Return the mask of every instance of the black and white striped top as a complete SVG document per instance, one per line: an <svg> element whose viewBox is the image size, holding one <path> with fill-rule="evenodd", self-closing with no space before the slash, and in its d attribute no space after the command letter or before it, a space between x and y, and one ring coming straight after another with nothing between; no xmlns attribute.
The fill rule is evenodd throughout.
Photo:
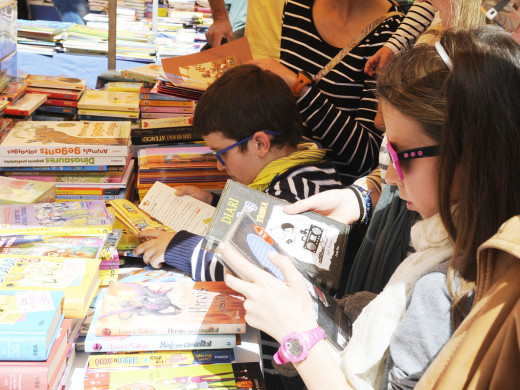
<svg viewBox="0 0 520 390"><path fill-rule="evenodd" d="M426 1L422 2L416 2L410 8L398 29L384 46L390 48L395 53L400 51L413 45L419 36L421 34L430 26L435 16L437 9L430 1Z"/></svg>
<svg viewBox="0 0 520 390"><path fill-rule="evenodd" d="M364 73L364 67L367 59L383 46L397 28L403 17L393 16L382 23L371 32L356 46L327 74L317 83L316 87L309 88L305 94L299 98L298 103L305 123L315 139L320 141L324 147L331 149L330 157L336 165L344 183L349 185L357 178L365 174L377 166L379 145L383 134L374 127L374 120L377 108L377 102L375 98L375 80ZM341 49L330 45L321 38L313 22L312 11L313 0L288 0L285 5L282 28L280 62L296 73L302 69L315 76ZM389 3L389 12L397 9Z"/></svg>

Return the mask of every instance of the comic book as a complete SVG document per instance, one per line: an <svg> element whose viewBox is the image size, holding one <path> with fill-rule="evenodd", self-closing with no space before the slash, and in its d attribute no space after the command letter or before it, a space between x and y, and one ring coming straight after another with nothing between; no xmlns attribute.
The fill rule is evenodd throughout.
<svg viewBox="0 0 520 390"><path fill-rule="evenodd" d="M117 199L113 200L110 200L109 203L115 211L115 215L135 236L141 231L147 229L153 229L165 231L172 231L169 227L163 224L151 217L145 212L139 208L130 201L126 199Z"/></svg>

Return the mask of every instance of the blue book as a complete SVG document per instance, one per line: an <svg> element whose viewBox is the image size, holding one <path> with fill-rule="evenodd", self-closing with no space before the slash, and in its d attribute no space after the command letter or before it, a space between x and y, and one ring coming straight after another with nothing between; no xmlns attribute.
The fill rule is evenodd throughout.
<svg viewBox="0 0 520 390"><path fill-rule="evenodd" d="M59 331L60 325L63 319L62 304L64 292L60 291L42 291L2 290L0 294L0 331L0 360L6 360L43 361L47 359L55 338Z"/></svg>

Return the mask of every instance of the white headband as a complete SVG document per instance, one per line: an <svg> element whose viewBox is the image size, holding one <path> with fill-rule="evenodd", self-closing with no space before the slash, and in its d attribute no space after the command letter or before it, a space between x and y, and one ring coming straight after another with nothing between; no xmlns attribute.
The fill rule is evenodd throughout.
<svg viewBox="0 0 520 390"><path fill-rule="evenodd" d="M453 70L453 65L452 61L447 53L441 44L440 41L436 41L438 42L435 42L435 46L436 50L448 69L451 71Z"/></svg>

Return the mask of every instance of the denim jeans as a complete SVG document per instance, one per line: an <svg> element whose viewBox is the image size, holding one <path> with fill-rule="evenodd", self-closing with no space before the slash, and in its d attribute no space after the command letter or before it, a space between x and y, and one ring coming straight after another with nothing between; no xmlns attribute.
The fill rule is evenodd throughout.
<svg viewBox="0 0 520 390"><path fill-rule="evenodd" d="M87 0L52 0L54 5L58 12L62 21L84 25L85 23L82 17L89 13L89 6Z"/></svg>

